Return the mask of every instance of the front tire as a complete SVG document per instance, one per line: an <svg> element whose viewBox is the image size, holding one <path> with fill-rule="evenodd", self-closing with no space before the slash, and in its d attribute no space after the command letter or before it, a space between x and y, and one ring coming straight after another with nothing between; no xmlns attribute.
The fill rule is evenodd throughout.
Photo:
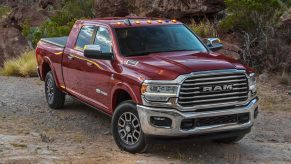
<svg viewBox="0 0 291 164"><path fill-rule="evenodd" d="M122 103L121 103L116 109L112 118L112 133L115 141L118 147L123 150L127 151L131 153L141 153L147 150L148 144L146 144L145 140L145 136L143 132L142 131L140 122L136 106L132 101L126 101Z"/></svg>
<svg viewBox="0 0 291 164"><path fill-rule="evenodd" d="M45 83L45 89L46 99L48 104L50 108L57 109L62 108L64 106L65 98L65 94L58 89L54 80L53 75L51 71L50 71L46 74Z"/></svg>

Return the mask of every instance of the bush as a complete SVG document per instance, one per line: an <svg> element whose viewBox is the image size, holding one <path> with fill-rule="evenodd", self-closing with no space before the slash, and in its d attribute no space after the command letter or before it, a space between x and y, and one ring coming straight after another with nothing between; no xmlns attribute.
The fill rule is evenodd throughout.
<svg viewBox="0 0 291 164"><path fill-rule="evenodd" d="M279 28L279 20L283 13L287 10L287 6L290 4L290 0L226 0L227 10L227 15L219 24L220 30L226 32L234 31L242 34L243 38L243 45L242 58L245 63L261 71L265 70L270 71L282 71L282 69L290 67L291 63L288 59L288 54L290 51L289 45L291 44L288 42L291 38L290 29L286 28Z"/></svg>
<svg viewBox="0 0 291 164"><path fill-rule="evenodd" d="M8 14L11 10L10 7L2 5L0 5L0 19L4 16Z"/></svg>
<svg viewBox="0 0 291 164"><path fill-rule="evenodd" d="M33 77L37 76L37 72L36 71L37 65L36 61L35 52L34 51L30 51L26 53L17 58L11 59L4 62L4 67L0 69L0 74L6 76L12 76Z"/></svg>
<svg viewBox="0 0 291 164"><path fill-rule="evenodd" d="M54 37L65 36L69 34L72 27L77 19L86 18L90 18L94 17L93 6L93 0L88 0L84 1L80 0L62 0L60 9L56 10L55 15L50 18L50 20L46 21L41 25L38 27L31 27L29 22L25 21L22 25L22 34L30 41L31 41L33 46L36 46L37 42L42 38L47 37Z"/></svg>
<svg viewBox="0 0 291 164"><path fill-rule="evenodd" d="M213 37L217 37L218 35L215 25L208 20L204 20L199 22L200 23L196 23L193 19L189 25L188 25L192 30L193 31L199 36L203 38Z"/></svg>
<svg viewBox="0 0 291 164"><path fill-rule="evenodd" d="M227 14L226 18L220 22L220 28L226 31L231 30L236 30L243 31L254 34L260 35L263 29L271 26L272 27L277 23L285 8L283 4L280 0L225 0L227 7L227 11L226 9Z"/></svg>

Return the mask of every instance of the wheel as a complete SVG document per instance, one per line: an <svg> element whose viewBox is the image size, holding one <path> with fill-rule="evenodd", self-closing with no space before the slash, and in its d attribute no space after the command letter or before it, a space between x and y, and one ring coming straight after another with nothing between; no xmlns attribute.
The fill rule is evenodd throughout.
<svg viewBox="0 0 291 164"><path fill-rule="evenodd" d="M242 139L243 139L244 135L240 135L242 136L237 136L225 138L214 140L214 142L219 143L229 144L233 144L236 143Z"/></svg>
<svg viewBox="0 0 291 164"><path fill-rule="evenodd" d="M49 106L50 107L54 109L58 109L63 107L64 106L65 98L65 94L58 89L55 83L52 72L50 71L46 74L45 83L45 89L46 99Z"/></svg>
<svg viewBox="0 0 291 164"><path fill-rule="evenodd" d="M116 108L116 109L112 118L112 133L115 141L119 148L123 150L127 151L131 153L140 153L145 152L148 147L148 143L147 145L145 141L145 136L141 128L141 126L136 106L132 101L126 101L122 103Z"/></svg>

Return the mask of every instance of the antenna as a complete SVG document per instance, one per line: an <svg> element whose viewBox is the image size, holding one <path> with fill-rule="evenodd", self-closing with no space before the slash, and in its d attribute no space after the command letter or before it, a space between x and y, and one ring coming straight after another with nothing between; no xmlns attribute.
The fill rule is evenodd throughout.
<svg viewBox="0 0 291 164"><path fill-rule="evenodd" d="M130 22L129 18L128 18L124 20L125 21L123 22L129 26L131 26L131 22Z"/></svg>

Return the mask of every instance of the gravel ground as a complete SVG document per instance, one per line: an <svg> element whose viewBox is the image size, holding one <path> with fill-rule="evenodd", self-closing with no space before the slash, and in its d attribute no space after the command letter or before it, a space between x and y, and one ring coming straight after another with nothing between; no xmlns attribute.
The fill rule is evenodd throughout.
<svg viewBox="0 0 291 164"><path fill-rule="evenodd" d="M0 77L0 163L186 163L258 163L291 163L291 112L268 112L264 109L261 109L260 114L252 131L247 137L237 144L228 145L211 143L181 144L153 145L147 154L131 154L119 150L115 144L112 136L110 132L110 118L101 113L86 106L68 96L66 101L65 108L61 110L53 110L48 107L45 100L43 83L36 78L26 78L4 77Z"/></svg>

